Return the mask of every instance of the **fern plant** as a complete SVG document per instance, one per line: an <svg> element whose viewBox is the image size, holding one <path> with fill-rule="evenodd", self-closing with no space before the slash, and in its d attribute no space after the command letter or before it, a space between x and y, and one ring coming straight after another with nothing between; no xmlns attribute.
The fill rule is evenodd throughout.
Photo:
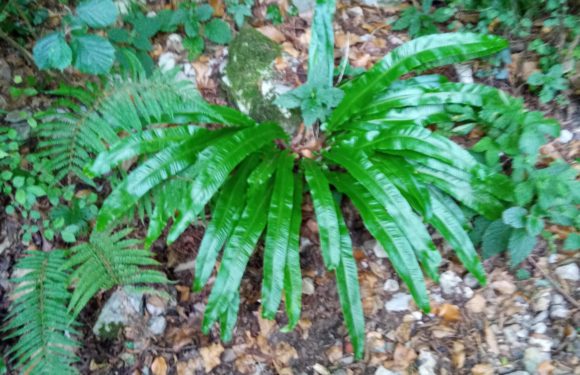
<svg viewBox="0 0 580 375"><path fill-rule="evenodd" d="M38 131L39 140L37 158L44 159L46 172L54 176L54 181L58 182L69 176L75 176L91 184L90 178L84 173L83 168L98 153L119 140L119 132L125 132L131 134L143 130L143 124L150 125L172 119L178 110L193 102L199 102L197 91L190 81L176 81L175 72L163 73L158 71L148 78L134 55L126 54L133 68L133 74L126 74L124 79L111 77L104 88L88 83L84 89L64 85L48 93L60 97L50 109L37 115L41 122Z"/></svg>
<svg viewBox="0 0 580 375"><path fill-rule="evenodd" d="M424 93L442 83L440 77L429 76L401 79L403 75L493 54L506 48L508 43L499 37L466 33L433 35L416 39L392 51L367 72L334 90L343 90L342 99L335 110L326 105L314 117L325 121L319 124L322 135L317 139L312 131L300 133L290 142L288 135L275 123L257 124L245 115L223 107L210 107L203 117L223 126L210 130L182 122L174 126L149 130L127 137L99 155L89 168L93 174L104 174L126 159L138 157L143 160L109 195L98 214L96 228L101 230L120 218L150 192L155 196L155 207L150 219L146 243L151 244L172 220L166 240L172 242L210 206L212 217L200 246L195 267L194 289L199 290L206 284L222 251L222 259L205 311L203 330L208 333L214 323L220 322L222 338L230 339L240 302L238 289L247 264L264 234L262 298L262 315L274 319L283 298L288 318L287 330L294 328L299 319L301 304L301 282L298 244L302 219L301 203L304 190L311 195L318 224L322 257L327 270L335 272L339 297L356 357L362 358L364 342L364 322L355 261L352 254L351 242L340 205L348 197L358 210L367 229L383 246L395 270L407 285L417 304L424 311L430 310L424 274L437 281L441 258L430 237L426 224L433 226L451 245L466 268L484 285L484 269L466 231L468 224L460 207L467 207L491 219L498 219L508 202L513 201L513 187L507 176L479 162L467 151L444 136L425 127L447 113L447 103L466 102L476 111L484 111L489 103L481 85L451 84L432 96ZM319 0L313 18L312 58L307 85L318 81L318 91L331 88L333 68L332 12L335 2ZM188 113L191 123L200 118L200 113L194 110Z"/></svg>
<svg viewBox="0 0 580 375"><path fill-rule="evenodd" d="M79 345L76 340L78 334L74 320L92 297L99 292L111 289L118 286L123 286L151 293L160 293L146 286L155 283L166 284L167 280L164 274L152 268L158 264L151 256L149 251L137 248L140 241L127 237L133 229L127 228L113 233L112 229L92 234L89 242L80 244L70 249L68 253L63 250L53 250L49 252L30 251L16 265L17 274L12 281L16 285L13 295L14 301L6 318L7 323L2 331L7 333L5 339L19 338L17 342L8 352L16 367L23 373L32 375L75 374L79 373L72 365L76 360L75 350ZM67 289L71 286L75 286L72 294Z"/></svg>
<svg viewBox="0 0 580 375"><path fill-rule="evenodd" d="M78 345L76 338L78 334L71 322L72 316L66 307L71 294L67 291L68 275L64 269L65 257L64 251L54 250L50 252L30 251L17 263L16 269L20 275L11 280L16 285L10 311L6 318L9 323L1 330L6 333L5 339L19 338L17 342L7 354L16 359L15 364L24 373L32 375L73 374L79 374L72 365L76 358L74 352Z"/></svg>

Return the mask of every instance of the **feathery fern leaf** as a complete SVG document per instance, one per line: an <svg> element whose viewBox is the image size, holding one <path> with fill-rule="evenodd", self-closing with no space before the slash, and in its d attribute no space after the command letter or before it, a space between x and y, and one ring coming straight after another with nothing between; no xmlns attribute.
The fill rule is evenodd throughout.
<svg viewBox="0 0 580 375"><path fill-rule="evenodd" d="M88 86L89 90L84 91L70 86L63 86L50 93L63 98L56 101L56 105L39 116L42 121L37 131L40 139L38 157L43 157L49 160L47 172L55 175L55 181L59 181L71 174L88 181L88 177L82 169L91 161L91 157L105 150L120 139L118 134L122 131L132 134L142 132L149 124L162 123L171 119L186 108L191 112L205 114L210 117L212 112L207 104L203 104L195 87L189 81L178 81L175 77L175 73L162 73L158 72L149 77L139 73L132 78L117 79L111 78L102 92L99 87Z"/></svg>
<svg viewBox="0 0 580 375"><path fill-rule="evenodd" d="M25 257L19 260L15 267L16 273L20 275L11 280L16 286L13 295L14 301L6 318L9 323L1 330L8 333L4 339L18 338L17 343L7 352L15 361L16 366L24 373L32 375L73 374L79 373L72 365L77 359L75 353L78 343L76 339L78 333L71 324L72 316L66 309L71 294L67 291L68 276L63 267L65 262L64 251L54 250L50 252L28 251Z"/></svg>
<svg viewBox="0 0 580 375"><path fill-rule="evenodd" d="M111 231L93 232L88 243L83 243L70 249L72 254L64 267L72 269L71 279L76 285L69 304L70 309L75 317L98 291L107 290L116 286L130 286L138 288L142 287L146 284L159 283L163 284L168 282L164 274L156 270L145 267L157 266L158 262L154 260L148 250L137 249L140 241L126 237L132 232L132 228L126 228L115 233Z"/></svg>

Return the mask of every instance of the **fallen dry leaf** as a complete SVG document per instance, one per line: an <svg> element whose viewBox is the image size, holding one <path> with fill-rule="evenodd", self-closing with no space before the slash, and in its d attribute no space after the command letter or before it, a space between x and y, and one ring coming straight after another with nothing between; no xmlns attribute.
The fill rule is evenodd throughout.
<svg viewBox="0 0 580 375"><path fill-rule="evenodd" d="M203 362L206 373L208 373L216 367L222 363L220 357L224 350L223 346L218 343L214 343L208 347L200 348L200 354L203 360Z"/></svg>
<svg viewBox="0 0 580 375"><path fill-rule="evenodd" d="M478 364L472 368L472 375L494 375L494 371L493 367L489 364Z"/></svg>
<svg viewBox="0 0 580 375"><path fill-rule="evenodd" d="M151 370L154 375L166 375L167 373L168 367L166 361L163 357L160 356L155 358L151 366Z"/></svg>
<svg viewBox="0 0 580 375"><path fill-rule="evenodd" d="M469 312L479 314L477 313L482 313L484 310L486 305L486 301L484 297L479 294L476 294L472 299L467 302L465 306Z"/></svg>
<svg viewBox="0 0 580 375"><path fill-rule="evenodd" d="M545 361L541 363L540 364L537 369L537 374L540 375L552 375L555 369L555 368L551 363L551 361Z"/></svg>
<svg viewBox="0 0 580 375"><path fill-rule="evenodd" d="M176 289L179 293L180 298L179 299L180 302L188 302L190 297L190 290L191 290L189 286L180 285L176 285Z"/></svg>
<svg viewBox="0 0 580 375"><path fill-rule="evenodd" d="M286 39L285 35L279 30L275 27L271 25L266 25L257 29L258 31L271 40L277 43L281 43L285 41Z"/></svg>
<svg viewBox="0 0 580 375"><path fill-rule="evenodd" d="M457 369L460 369L464 367L466 355L465 354L465 347L462 342L457 341L453 343L453 345L452 360L454 365Z"/></svg>
<svg viewBox="0 0 580 375"><path fill-rule="evenodd" d="M496 336L492 329L490 328L488 323L486 322L484 329L485 337L486 342L488 346L488 350L493 353L497 355L500 353L498 344Z"/></svg>
<svg viewBox="0 0 580 375"><path fill-rule="evenodd" d="M395 351L393 355L394 359L394 363L397 368L403 370L407 369L415 360L417 357L415 350L407 347L401 344L398 344L395 349Z"/></svg>
<svg viewBox="0 0 580 375"><path fill-rule="evenodd" d="M437 315L442 318L446 321L451 322L455 322L461 320L461 315L460 310L458 306L446 303L445 303L438 308Z"/></svg>

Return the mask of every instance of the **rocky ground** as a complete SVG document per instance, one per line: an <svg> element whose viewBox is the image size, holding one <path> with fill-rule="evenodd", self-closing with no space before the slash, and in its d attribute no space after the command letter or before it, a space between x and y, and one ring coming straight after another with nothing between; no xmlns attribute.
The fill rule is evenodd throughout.
<svg viewBox="0 0 580 375"><path fill-rule="evenodd" d="M367 344L364 360L355 362L340 311L333 274L325 272L317 244L317 227L312 217L312 206L306 201L301 253L304 293L302 318L296 331L286 334L279 332L286 320L281 312L275 322L260 319L261 254L259 250L250 263L242 285L240 314L232 343L221 343L217 330L206 336L201 333L201 321L209 288L198 294L190 292L193 263L204 228L191 228L170 248L158 242L153 248L174 283L166 288L169 298L139 294L123 289L105 293L92 301L80 318L84 334L80 366L82 374L188 375L193 374L372 374L381 375L404 374L512 374L580 374L580 341L578 337L580 322L580 273L577 254L552 254L545 245L539 246L518 272L508 268L506 259L498 257L485 261L489 284L483 287L470 277L441 240L437 241L445 259L440 282L429 285L433 311L427 315L417 310L407 289L397 277L379 245L369 237L356 216L350 218L366 319ZM354 67L368 67L388 51L408 39L405 34L391 32L384 22L400 12L400 7L366 2L340 6L336 19L337 56L347 56ZM276 27L264 21L263 14L258 14L253 24L265 37L282 49L267 70L249 82L259 88L256 92L266 101L305 80L310 11L306 2L296 2L302 12ZM156 40L155 56L160 66L166 69L178 67L182 78L194 81L207 100L217 103L240 102L226 68L227 56L233 52L226 47L212 47L195 62L189 62L178 33ZM8 282L13 262L24 248L18 241L18 223L0 216L0 297L2 312L6 311ZM573 116L575 104L568 110L543 108L559 118L567 131L546 149L568 158L578 157L578 125ZM0 76L6 81L16 72L30 69L11 54L0 60ZM442 71L454 79L469 79L477 65L467 67L467 73L452 68ZM486 81L515 92L509 83ZM33 109L43 106L41 97L38 102L26 104ZM6 103L8 109L22 108L20 103ZM527 100L534 106L538 105L531 97ZM258 6L254 13L265 11Z"/></svg>

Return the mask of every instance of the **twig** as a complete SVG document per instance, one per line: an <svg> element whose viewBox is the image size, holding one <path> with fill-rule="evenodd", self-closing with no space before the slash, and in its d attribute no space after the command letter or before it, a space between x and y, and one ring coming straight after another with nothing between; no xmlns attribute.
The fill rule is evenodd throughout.
<svg viewBox="0 0 580 375"><path fill-rule="evenodd" d="M33 57L28 50L23 47L2 30L0 30L0 39L4 40L9 44L20 52L24 58L28 61L30 65L35 66L34 60Z"/></svg>
<svg viewBox="0 0 580 375"><path fill-rule="evenodd" d="M558 282L551 277L543 268L539 266L535 260L531 257L529 257L528 260L533 266L539 270L542 274L554 287L561 295L577 309L580 309L580 303L571 296L560 286Z"/></svg>

